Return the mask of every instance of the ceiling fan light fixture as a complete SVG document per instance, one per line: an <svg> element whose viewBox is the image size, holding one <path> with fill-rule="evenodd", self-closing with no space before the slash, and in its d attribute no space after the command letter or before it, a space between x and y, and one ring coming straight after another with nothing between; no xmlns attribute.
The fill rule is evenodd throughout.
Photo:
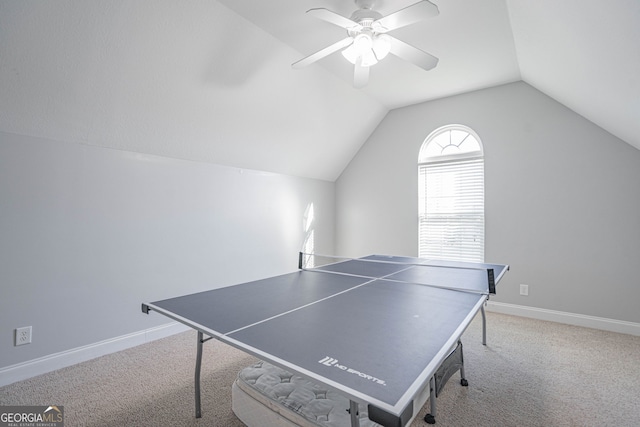
<svg viewBox="0 0 640 427"><path fill-rule="evenodd" d="M371 33L367 31L363 31L354 37L353 47L359 52L363 53L367 51L372 49L373 45L373 41Z"/></svg>
<svg viewBox="0 0 640 427"><path fill-rule="evenodd" d="M367 32L361 32L355 36L352 44L347 48L342 51L343 56L352 64L356 64L357 60L361 57L361 66L368 67L376 64L378 61L373 49L374 41L371 35Z"/></svg>
<svg viewBox="0 0 640 427"><path fill-rule="evenodd" d="M368 51L362 52L359 51L352 45L342 51L342 55L351 63L355 65L359 58L361 58L360 66L367 67L374 65L378 62L374 53L370 48Z"/></svg>
<svg viewBox="0 0 640 427"><path fill-rule="evenodd" d="M361 66L365 67L369 67L377 63L389 54L391 46L391 41L389 36L383 34L379 35L373 35L368 32L362 32L354 37L353 43L347 48L342 51L343 56L352 64L356 64L358 58L361 58Z"/></svg>
<svg viewBox="0 0 640 427"><path fill-rule="evenodd" d="M391 37L385 34L379 34L374 38L373 42L373 46L372 48L378 61L383 59L390 53L391 47Z"/></svg>

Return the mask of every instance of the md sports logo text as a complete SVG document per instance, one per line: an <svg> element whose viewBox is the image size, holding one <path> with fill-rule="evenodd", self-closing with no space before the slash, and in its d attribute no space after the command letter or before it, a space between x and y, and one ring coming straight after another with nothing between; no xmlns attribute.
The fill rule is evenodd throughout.
<svg viewBox="0 0 640 427"><path fill-rule="evenodd" d="M339 363L337 359L328 356L318 361L318 363L322 364L329 367L333 367L339 369L348 373L356 375L362 378L373 382L380 385L386 386L385 380L380 379L357 370L346 366Z"/></svg>

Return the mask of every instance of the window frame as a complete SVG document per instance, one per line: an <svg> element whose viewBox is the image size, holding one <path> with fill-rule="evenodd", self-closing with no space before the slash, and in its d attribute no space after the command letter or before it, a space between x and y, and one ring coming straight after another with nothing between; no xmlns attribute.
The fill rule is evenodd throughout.
<svg viewBox="0 0 640 427"><path fill-rule="evenodd" d="M484 262L486 237L485 196L484 147L480 138L474 130L466 126L458 124L453 124L440 127L430 133L421 145L418 158L418 257ZM481 247L465 256L464 243L470 240L457 241L458 245L451 246L456 249L448 254L441 250L426 254L421 251L428 239L424 235L428 214L426 203L428 196L427 171L430 165L436 167L446 165L454 166L458 162L462 170L459 172L465 171L465 162L479 162L481 169L481 178L476 184L481 184L482 200L482 208L478 213L481 217L481 224L478 228L482 236L482 243ZM477 143L478 149L451 154L437 155L428 157L425 153L429 144L436 143L441 147L441 152L450 146L460 146L470 134ZM461 131L469 134L456 144L442 145L438 138L445 132ZM466 214L457 214L460 218L460 225L461 229ZM439 225L445 230L447 226L443 223ZM441 256L435 256L434 252L439 252ZM452 254L459 252L458 257ZM456 225L455 220L450 223Z"/></svg>

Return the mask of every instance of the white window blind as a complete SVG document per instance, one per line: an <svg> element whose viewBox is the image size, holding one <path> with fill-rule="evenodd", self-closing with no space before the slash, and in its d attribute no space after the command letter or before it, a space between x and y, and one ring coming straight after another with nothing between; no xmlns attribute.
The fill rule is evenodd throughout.
<svg viewBox="0 0 640 427"><path fill-rule="evenodd" d="M427 139L421 153L421 162L419 166L419 256L424 258L441 259L450 259L463 261L484 262L484 162L481 145L474 135L467 132L461 133L457 126L452 130L440 130L432 137ZM457 156L444 149L473 143L476 148L464 151L459 149ZM435 144L429 148L430 142Z"/></svg>
<svg viewBox="0 0 640 427"><path fill-rule="evenodd" d="M477 262L484 262L484 160L480 159L424 164L419 166L420 208L419 255L424 258L449 259Z"/></svg>

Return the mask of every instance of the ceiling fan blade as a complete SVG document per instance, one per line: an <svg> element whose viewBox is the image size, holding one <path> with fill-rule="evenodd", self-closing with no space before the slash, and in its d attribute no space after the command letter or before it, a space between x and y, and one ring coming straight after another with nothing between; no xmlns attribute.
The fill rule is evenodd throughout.
<svg viewBox="0 0 640 427"><path fill-rule="evenodd" d="M297 69L305 67L335 52L349 46L353 43L354 39L351 37L347 37L325 48L302 59L292 64L293 68Z"/></svg>
<svg viewBox="0 0 640 427"><path fill-rule="evenodd" d="M370 67L363 67L361 64L362 61L360 57L356 62L354 70L354 88L360 88L364 87L368 84Z"/></svg>
<svg viewBox="0 0 640 427"><path fill-rule="evenodd" d="M429 1L423 0L384 17L378 20L374 23L377 32L386 32L390 31L419 22L428 18L439 15L439 11L437 6Z"/></svg>
<svg viewBox="0 0 640 427"><path fill-rule="evenodd" d="M393 37L389 36L391 40L391 44L390 53L414 64L427 71L432 69L438 64L438 58L435 57L419 49Z"/></svg>
<svg viewBox="0 0 640 427"><path fill-rule="evenodd" d="M343 16L324 8L315 8L307 11L307 13L312 15L320 19L333 24L339 26L348 30L353 30L358 31L362 29L362 26L356 22Z"/></svg>

